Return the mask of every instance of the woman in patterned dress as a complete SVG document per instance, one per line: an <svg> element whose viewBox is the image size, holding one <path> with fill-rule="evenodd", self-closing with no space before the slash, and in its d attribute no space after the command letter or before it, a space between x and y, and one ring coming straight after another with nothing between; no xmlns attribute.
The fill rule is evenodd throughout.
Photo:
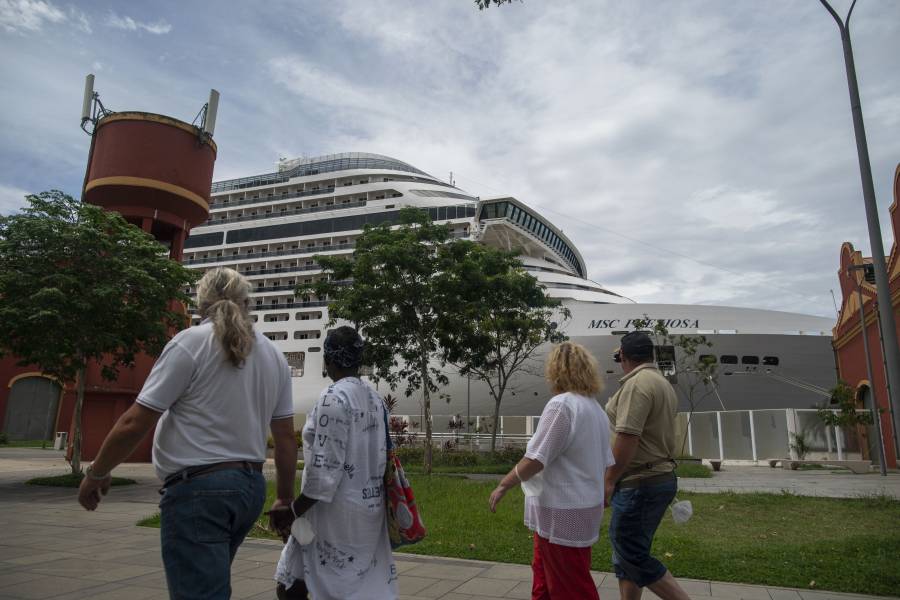
<svg viewBox="0 0 900 600"><path fill-rule="evenodd" d="M308 543L300 544L292 535L287 541L276 569L279 599L306 598L307 591L316 600L350 600L354 599L391 600L398 598L397 575L388 535L383 489L383 477L386 465L386 437L383 400L372 387L360 380L358 372L362 359L364 343L355 329L345 326L336 329L327 336L323 346L326 371L334 383L327 387L308 416L302 433L304 462L301 495L292 505L288 523L301 515L309 521L315 537Z"/></svg>

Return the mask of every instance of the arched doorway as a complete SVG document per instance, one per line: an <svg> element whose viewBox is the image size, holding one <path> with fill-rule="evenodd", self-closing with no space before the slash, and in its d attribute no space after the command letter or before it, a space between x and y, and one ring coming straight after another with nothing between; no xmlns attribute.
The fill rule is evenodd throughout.
<svg viewBox="0 0 900 600"><path fill-rule="evenodd" d="M4 424L4 429L10 440L52 440L53 437L61 391L59 384L46 377L36 375L19 378L13 381L8 399Z"/></svg>

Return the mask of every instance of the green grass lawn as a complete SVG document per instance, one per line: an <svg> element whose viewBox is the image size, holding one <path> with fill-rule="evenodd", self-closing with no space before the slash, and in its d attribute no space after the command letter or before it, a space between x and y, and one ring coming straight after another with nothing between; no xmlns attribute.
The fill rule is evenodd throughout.
<svg viewBox="0 0 900 600"><path fill-rule="evenodd" d="M704 464L689 463L683 462L685 463L679 463L676 469L677 476L683 478L708 478L712 477L712 470Z"/></svg>
<svg viewBox="0 0 900 600"><path fill-rule="evenodd" d="M678 498L692 501L695 515L686 525L676 525L667 515L656 535L653 552L676 576L723 581L886 595L900 590L900 575L896 568L896 559L900 554L900 501L879 497L852 499L809 498L785 494L701 494L681 493ZM496 482L441 476L414 476L410 477L429 535L423 542L403 549L411 553L529 564L532 551L531 533L523 526L523 497L519 489L509 492L494 515L487 509L487 499ZM593 569L611 571L609 544L606 540L607 512L599 540L593 549ZM262 517L251 536L276 538L264 529ZM158 515L139 523L158 527ZM268 505L274 494L270 483Z"/></svg>
<svg viewBox="0 0 900 600"><path fill-rule="evenodd" d="M34 478L27 481L26 485L34 485L58 487L67 487L76 488L80 486L81 482L84 477L83 473L77 475L69 473L64 475ZM112 487L137 484L135 480L127 478L113 477L111 483Z"/></svg>

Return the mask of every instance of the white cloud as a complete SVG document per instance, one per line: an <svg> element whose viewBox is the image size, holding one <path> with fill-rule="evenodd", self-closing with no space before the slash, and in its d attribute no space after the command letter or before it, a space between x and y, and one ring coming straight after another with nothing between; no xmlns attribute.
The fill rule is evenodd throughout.
<svg viewBox="0 0 900 600"><path fill-rule="evenodd" d="M73 23L76 27L78 29L84 33L89 34L93 31L89 20L86 14L72 6L68 6L68 11Z"/></svg>
<svg viewBox="0 0 900 600"><path fill-rule="evenodd" d="M26 205L25 196L32 192L13 186L7 185L0 183L0 215L8 215L21 209Z"/></svg>
<svg viewBox="0 0 900 600"><path fill-rule="evenodd" d="M66 14L51 3L40 0L0 0L0 27L9 32L35 32L40 31L45 23L59 23L66 20Z"/></svg>
<svg viewBox="0 0 900 600"><path fill-rule="evenodd" d="M111 27L128 31L132 31L143 30L149 33L157 35L167 34L172 30L172 26L163 20L152 23L138 21L128 16L120 16L115 13L110 12L105 23Z"/></svg>

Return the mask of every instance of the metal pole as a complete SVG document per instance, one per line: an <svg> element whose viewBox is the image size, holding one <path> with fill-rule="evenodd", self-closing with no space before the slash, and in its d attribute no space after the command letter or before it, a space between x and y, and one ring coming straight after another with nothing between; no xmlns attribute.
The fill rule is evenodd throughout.
<svg viewBox="0 0 900 600"><path fill-rule="evenodd" d="M758 457L755 430L754 417L753 410L748 410L750 430L752 458L756 462L758 462Z"/></svg>
<svg viewBox="0 0 900 600"><path fill-rule="evenodd" d="M852 4L844 23L826 0L819 0L836 21L840 30L844 54L858 156L865 208L877 289L878 311L881 321L884 340L884 356L889 400L894 412L892 421L894 432L900 429L900 368L900 351L898 347L896 324L894 318L883 244L861 106L850 35L849 23L856 0Z"/></svg>
<svg viewBox="0 0 900 600"><path fill-rule="evenodd" d="M724 461L724 445L722 425L721 412L717 411L716 410L717 424L718 443L719 449L719 457L720 461Z"/></svg>
<svg viewBox="0 0 900 600"><path fill-rule="evenodd" d="M861 329L861 335L863 339L864 352L866 361L867 375L869 383L869 394L872 400L872 407L873 423L880 452L880 470L882 476L886 476L886 461L885 450L882 431L882 423L878 409L874 387L874 382L872 374L871 360L868 343L861 286L859 284L857 289L859 304L859 309Z"/></svg>

